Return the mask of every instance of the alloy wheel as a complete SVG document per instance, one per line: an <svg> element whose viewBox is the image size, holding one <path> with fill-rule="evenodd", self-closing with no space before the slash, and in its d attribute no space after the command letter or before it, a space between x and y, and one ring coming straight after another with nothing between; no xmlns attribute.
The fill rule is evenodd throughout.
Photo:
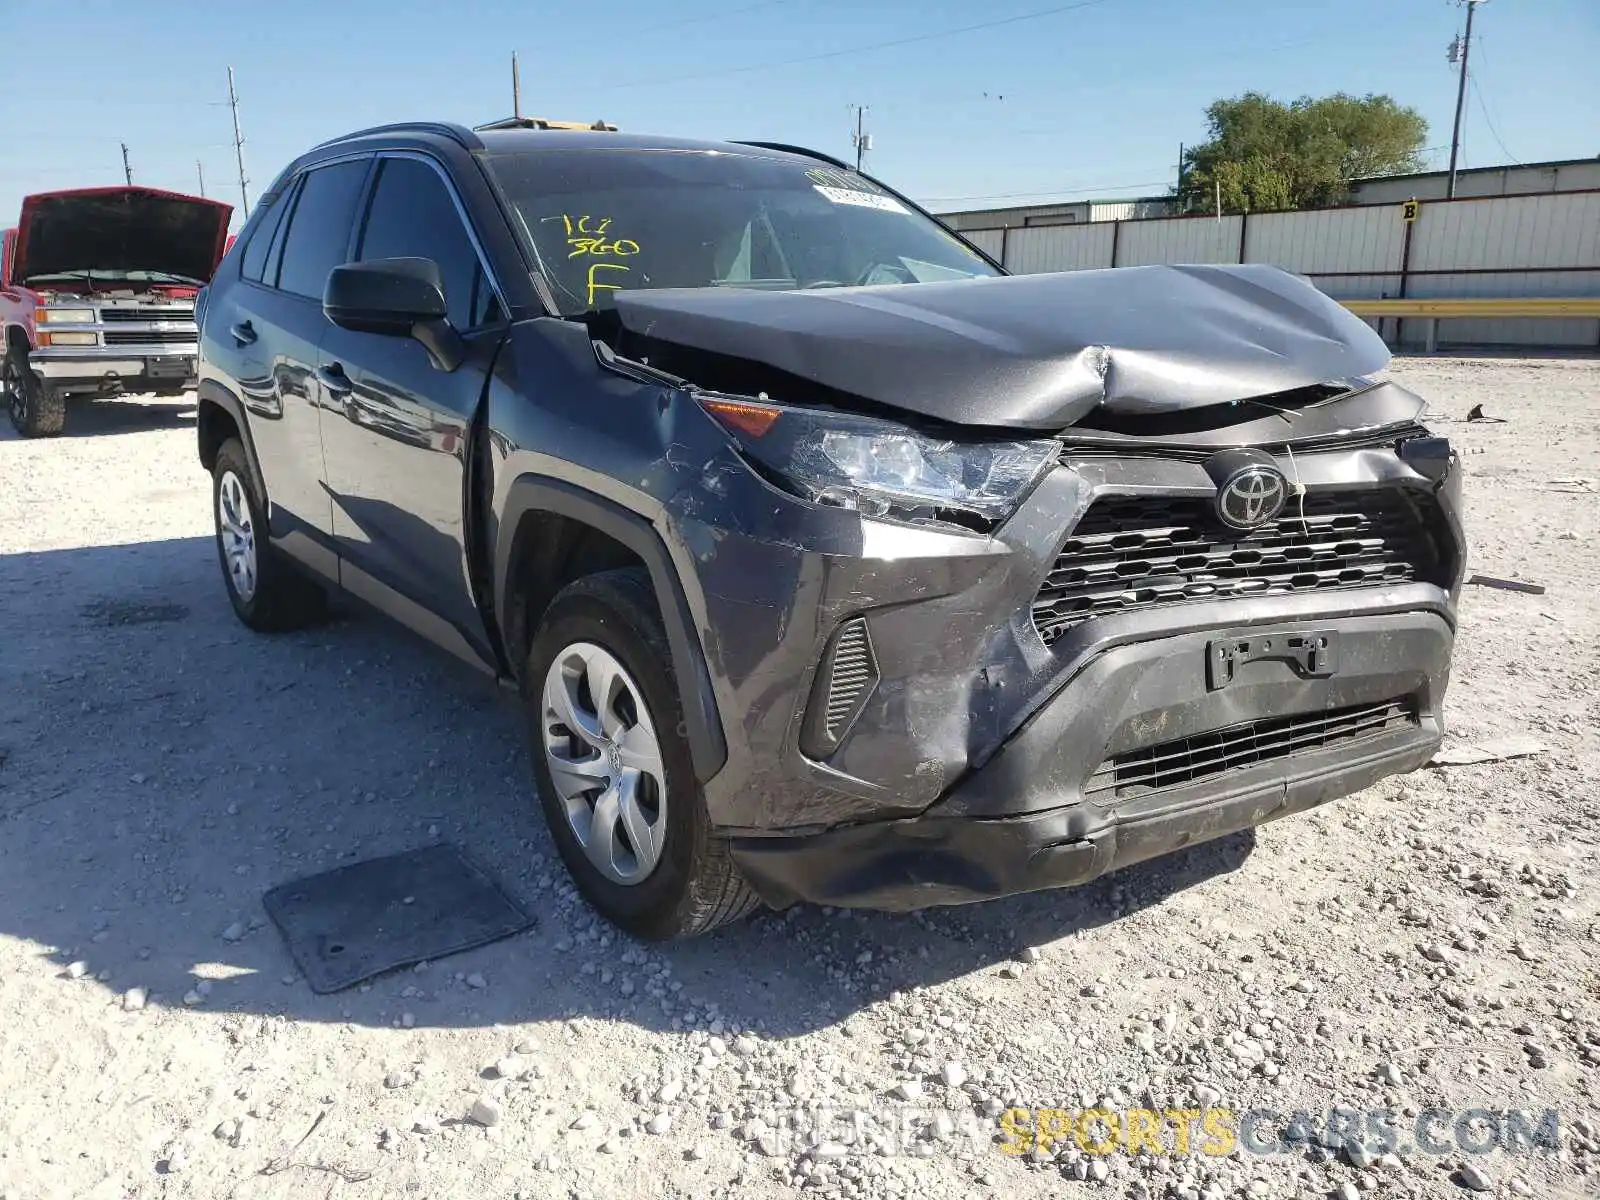
<svg viewBox="0 0 1600 1200"><path fill-rule="evenodd" d="M640 686L614 655L594 643L577 642L558 654L546 673L542 695L541 740L550 775L573 834L591 864L610 882L634 886L648 877L660 861L667 829L667 788L660 744Z"/></svg>
<svg viewBox="0 0 1600 1200"><path fill-rule="evenodd" d="M220 478L218 488L218 535L227 571L238 599L247 604L254 596L257 582L257 562L255 534L247 493L243 482L234 471L225 471Z"/></svg>

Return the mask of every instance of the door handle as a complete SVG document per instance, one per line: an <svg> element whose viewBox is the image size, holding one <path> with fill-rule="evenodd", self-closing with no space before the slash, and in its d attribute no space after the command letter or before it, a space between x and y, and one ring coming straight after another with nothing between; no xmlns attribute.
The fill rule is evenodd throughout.
<svg viewBox="0 0 1600 1200"><path fill-rule="evenodd" d="M232 325L230 329L230 333L237 343L242 346L253 344L257 340L257 336L250 321L246 320Z"/></svg>
<svg viewBox="0 0 1600 1200"><path fill-rule="evenodd" d="M353 384L340 363L332 363L318 368L316 374L319 381L330 394L341 397L348 395L353 389Z"/></svg>

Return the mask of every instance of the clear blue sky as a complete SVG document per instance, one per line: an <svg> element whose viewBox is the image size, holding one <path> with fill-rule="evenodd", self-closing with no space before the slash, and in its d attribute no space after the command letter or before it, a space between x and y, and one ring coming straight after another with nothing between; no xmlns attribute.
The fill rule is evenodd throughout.
<svg viewBox="0 0 1600 1200"><path fill-rule="evenodd" d="M236 69L252 196L293 156L318 140L370 124L417 117L479 122L510 113L509 52L520 51L524 112L567 118L603 117L633 131L791 141L849 156L852 102L869 105L870 170L938 210L1082 195L1160 194L1173 181L1179 143L1200 140L1208 101L1254 88L1285 99L1302 94L1387 92L1429 118L1429 147L1447 147L1456 86L1444 53L1465 12L1443 0L1094 0L1066 12L1064 0L708 0L559 3L537 0L271 0L247 5L171 0L156 4L9 1L0 20L4 65L0 93L0 223L10 224L27 191L121 182L120 141L128 142L136 183L195 191L200 159L209 193L238 203L225 67ZM1464 146L1468 166L1600 155L1600 4L1595 0L1493 0L1479 8Z"/></svg>

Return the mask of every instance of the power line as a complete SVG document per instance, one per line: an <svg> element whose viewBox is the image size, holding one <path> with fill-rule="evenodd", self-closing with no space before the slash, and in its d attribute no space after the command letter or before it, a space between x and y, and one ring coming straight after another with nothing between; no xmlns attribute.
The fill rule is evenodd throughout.
<svg viewBox="0 0 1600 1200"><path fill-rule="evenodd" d="M1469 80L1470 88L1491 135L1499 146L1506 158L1516 165L1522 165L1521 161L1507 148L1503 140L1499 135L1486 105L1478 77L1475 73Z"/></svg>
<svg viewBox="0 0 1600 1200"><path fill-rule="evenodd" d="M600 92L641 87L649 87L765 71L787 66L829 60L847 56L931 41L1058 15L1104 4L1110 0L1078 0L1074 3L960 27L776 61L677 76L624 82L595 90Z"/></svg>

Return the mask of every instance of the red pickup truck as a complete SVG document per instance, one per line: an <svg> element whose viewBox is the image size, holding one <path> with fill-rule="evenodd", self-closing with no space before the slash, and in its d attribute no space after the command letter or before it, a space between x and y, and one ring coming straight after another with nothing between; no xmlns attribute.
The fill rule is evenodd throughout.
<svg viewBox="0 0 1600 1200"><path fill-rule="evenodd" d="M0 326L4 356L0 369L0 394L18 431L26 436L58 434L63 428L68 397L148 393L173 396L195 386L198 331L194 319L195 295L211 278L228 247L232 207L219 201L130 185L39 194L24 198L17 228L5 231L0 248Z"/></svg>

